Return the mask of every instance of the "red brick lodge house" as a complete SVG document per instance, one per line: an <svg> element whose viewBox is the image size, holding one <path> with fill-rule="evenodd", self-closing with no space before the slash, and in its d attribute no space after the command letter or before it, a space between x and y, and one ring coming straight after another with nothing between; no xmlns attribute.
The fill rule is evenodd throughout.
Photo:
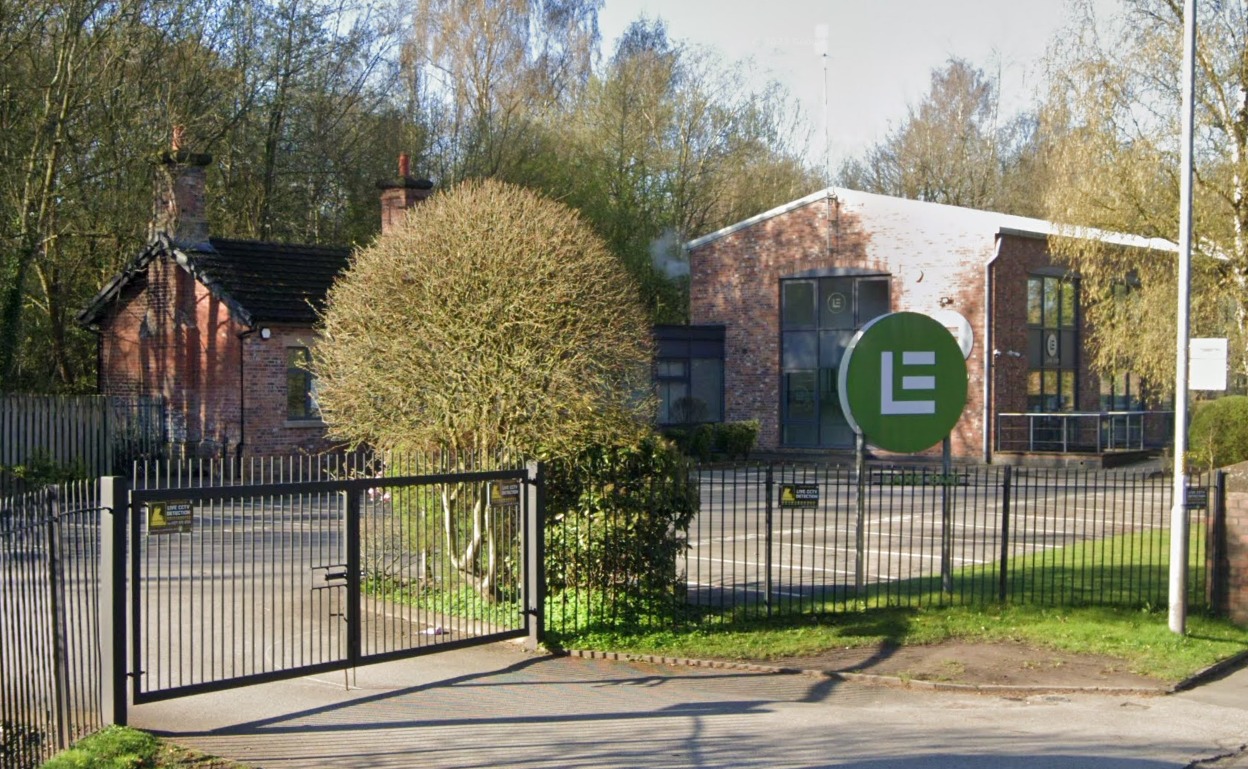
<svg viewBox="0 0 1248 769"><path fill-rule="evenodd" d="M175 456L232 458L329 449L326 429L315 406L314 380L306 368L315 344L314 321L336 276L348 266L351 248L214 238L205 214L205 169L212 157L174 147L158 163L154 214L149 241L79 315L79 320L98 334L98 387L101 394L163 398L166 405L166 430ZM428 196L432 184L408 177L405 157L400 160L400 178L382 185L382 231L402 220L407 208Z"/></svg>

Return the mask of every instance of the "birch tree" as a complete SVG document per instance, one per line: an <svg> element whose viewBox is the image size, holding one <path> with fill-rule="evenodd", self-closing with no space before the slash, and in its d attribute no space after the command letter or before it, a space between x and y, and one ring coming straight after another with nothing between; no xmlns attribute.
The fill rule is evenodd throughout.
<svg viewBox="0 0 1248 769"><path fill-rule="evenodd" d="M1181 76L1183 4L1178 0L1128 0L1119 19L1098 21L1087 8L1051 56L1053 88L1044 109L1045 129L1054 141L1046 209L1052 221L1177 241L1179 196ZM1236 371L1246 374L1244 348L1248 335L1248 7L1243 0L1199 4L1196 70L1195 196L1192 314L1192 336L1229 336ZM1096 367L1104 373L1134 372L1149 383L1154 396L1166 396L1173 388L1177 262L1172 251L1110 249L1096 240L1057 238L1051 245L1079 273Z"/></svg>

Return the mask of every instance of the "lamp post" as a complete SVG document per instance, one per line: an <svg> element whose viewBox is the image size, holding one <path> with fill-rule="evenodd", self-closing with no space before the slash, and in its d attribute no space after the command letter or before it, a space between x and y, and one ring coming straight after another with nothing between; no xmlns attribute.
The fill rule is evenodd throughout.
<svg viewBox="0 0 1248 769"><path fill-rule="evenodd" d="M1183 635L1186 629L1187 528L1185 455L1187 446L1188 386L1188 357L1190 313L1190 285L1192 234L1192 200L1194 113L1196 22L1196 0L1184 0L1184 51L1182 73L1180 208L1178 275L1178 310L1176 342L1175 430L1168 603L1170 631Z"/></svg>

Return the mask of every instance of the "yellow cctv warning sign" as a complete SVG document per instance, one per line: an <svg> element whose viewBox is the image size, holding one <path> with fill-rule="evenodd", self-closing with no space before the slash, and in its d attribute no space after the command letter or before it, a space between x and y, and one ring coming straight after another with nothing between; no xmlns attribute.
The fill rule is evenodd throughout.
<svg viewBox="0 0 1248 769"><path fill-rule="evenodd" d="M819 488L817 484L780 484L780 508L813 508L818 506L819 498Z"/></svg>
<svg viewBox="0 0 1248 769"><path fill-rule="evenodd" d="M183 533L189 533L193 527L193 506L190 500L176 500L172 501L156 501L147 504L148 535L153 535Z"/></svg>

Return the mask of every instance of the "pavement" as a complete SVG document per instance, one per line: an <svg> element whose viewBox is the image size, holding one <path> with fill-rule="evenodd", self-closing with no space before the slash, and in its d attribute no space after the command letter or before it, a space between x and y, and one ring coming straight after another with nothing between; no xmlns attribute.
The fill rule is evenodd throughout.
<svg viewBox="0 0 1248 769"><path fill-rule="evenodd" d="M1248 666L1185 691L1163 695L1035 691L991 693L907 688L823 676L754 669L532 654L513 644L495 644L362 668L133 707L130 724L164 735L178 743L265 769L411 767L846 767L852 769L1084 769L1248 769Z"/></svg>

